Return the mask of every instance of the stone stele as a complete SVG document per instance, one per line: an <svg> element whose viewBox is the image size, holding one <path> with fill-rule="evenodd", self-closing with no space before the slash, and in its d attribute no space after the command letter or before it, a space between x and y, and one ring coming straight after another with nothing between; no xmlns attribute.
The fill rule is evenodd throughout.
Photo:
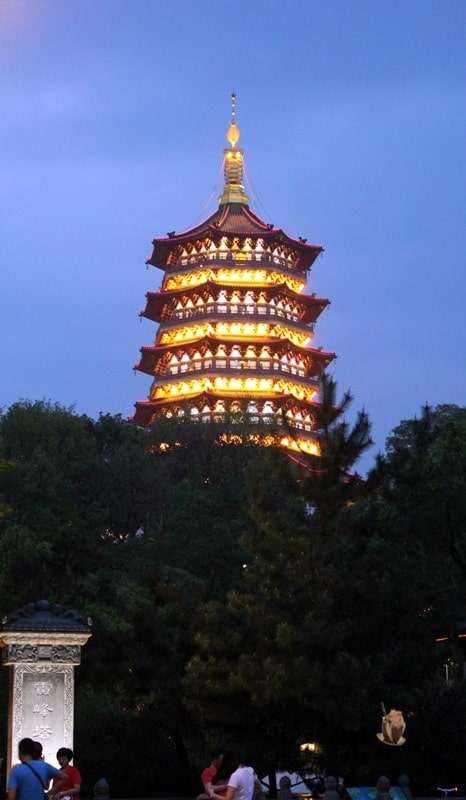
<svg viewBox="0 0 466 800"><path fill-rule="evenodd" d="M0 646L2 650L2 663L10 668L7 757L7 771L17 760L17 744L25 736L42 743L45 760L55 765L58 747L73 747L74 689L74 667L80 664L81 647L86 643L91 635L92 621L81 614L45 600L27 605L8 614L2 621L0 628Z"/></svg>

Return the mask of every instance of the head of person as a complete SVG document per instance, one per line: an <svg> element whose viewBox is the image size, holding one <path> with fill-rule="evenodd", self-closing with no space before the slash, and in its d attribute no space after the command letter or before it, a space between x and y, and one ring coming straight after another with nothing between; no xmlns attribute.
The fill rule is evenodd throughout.
<svg viewBox="0 0 466 800"><path fill-rule="evenodd" d="M73 751L69 748L65 747L61 747L57 752L56 756L57 760L61 767L66 767L70 763L73 758Z"/></svg>
<svg viewBox="0 0 466 800"><path fill-rule="evenodd" d="M212 766L216 768L217 770L219 769L222 762L223 756L223 750L218 749L211 752L211 762Z"/></svg>
<svg viewBox="0 0 466 800"><path fill-rule="evenodd" d="M26 737L26 738L21 739L18 745L18 755L20 760L23 760L23 758L33 758L35 742L30 738Z"/></svg>
<svg viewBox="0 0 466 800"><path fill-rule="evenodd" d="M34 744L34 748L32 756L33 760L42 760L43 758L43 748L41 743L37 741L34 741L33 744Z"/></svg>
<svg viewBox="0 0 466 800"><path fill-rule="evenodd" d="M236 747L225 749L221 763L221 764L212 782L220 782L230 777L233 772L244 762L244 757L240 749Z"/></svg>

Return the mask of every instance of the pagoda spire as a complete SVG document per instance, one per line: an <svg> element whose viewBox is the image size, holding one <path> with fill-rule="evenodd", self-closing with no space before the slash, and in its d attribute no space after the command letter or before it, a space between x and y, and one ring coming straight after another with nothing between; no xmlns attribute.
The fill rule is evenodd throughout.
<svg viewBox="0 0 466 800"><path fill-rule="evenodd" d="M240 130L236 123L236 95L232 92L231 99L231 119L226 138L231 147L224 149L224 174L225 182L222 195L219 198L219 205L223 205L231 203L249 204L249 199L242 184L243 176L243 149L236 147L240 137Z"/></svg>

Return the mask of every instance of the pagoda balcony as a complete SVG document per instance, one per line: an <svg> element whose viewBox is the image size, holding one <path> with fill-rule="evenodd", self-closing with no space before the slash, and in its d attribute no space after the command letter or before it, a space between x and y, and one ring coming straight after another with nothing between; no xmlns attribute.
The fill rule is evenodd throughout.
<svg viewBox="0 0 466 800"><path fill-rule="evenodd" d="M268 359L245 358L245 359L226 357L224 358L212 357L201 359L196 359L189 362L170 366L165 374L177 374L194 371L205 371L209 369L238 371L236 370L252 370L262 374L265 372L281 372L298 376L302 378L306 377L306 370L302 367Z"/></svg>
<svg viewBox="0 0 466 800"><path fill-rule="evenodd" d="M207 288L202 293L197 289L173 293L164 292L160 289L156 292L148 292L146 296L147 301L145 309L139 315L156 322L171 319L189 319L202 316L219 314L256 315L264 316L268 313L273 316L280 316L285 319L293 321L300 321L304 324L315 323L319 315L328 304L327 300L304 294L291 292L287 290L273 291L273 287L268 287L265 293L272 295L259 303L256 299L247 301L237 298L217 297L208 297L215 292L215 282L206 284ZM172 310L177 299L181 300L182 306ZM232 287L222 288L224 292L233 292ZM205 292L206 296L199 299L199 295ZM278 295L278 303L274 298Z"/></svg>
<svg viewBox="0 0 466 800"><path fill-rule="evenodd" d="M295 322L299 322L299 314L292 314L265 304L261 306L248 304L214 303L195 307L175 310L171 318L180 320L191 319L213 315L226 315L261 317L266 316L279 316ZM169 318L165 317L164 321Z"/></svg>
<svg viewBox="0 0 466 800"><path fill-rule="evenodd" d="M195 377L195 375L211 375L237 377L251 377L263 378L272 375L276 377L280 375L291 377L307 388L319 389L319 375L311 376L303 366L294 365L271 359L218 357L207 357L170 365L162 371L154 372L151 358L145 358L143 353L143 358L136 368L151 375L157 380L162 380L170 383L178 381L180 377Z"/></svg>
<svg viewBox="0 0 466 800"><path fill-rule="evenodd" d="M281 319L290 324L295 330L310 336L314 333L315 322L304 322L299 314L281 309L268 305L214 303L191 308L177 309L169 316L163 315L160 321L160 331L169 330L176 327L175 322L193 321L207 318L212 322L235 322L239 320L258 323ZM147 316L144 312L141 316Z"/></svg>
<svg viewBox="0 0 466 800"><path fill-rule="evenodd" d="M314 441L318 432L310 421L287 418L285 423L280 413L271 413L255 410L256 411L248 410L248 420L251 425L259 424L261 422L266 425L282 430L284 428L287 430L291 429L302 433L309 434ZM213 410L201 412L193 418L198 418L203 422L222 422L225 418L225 412L220 412Z"/></svg>
<svg viewBox="0 0 466 800"><path fill-rule="evenodd" d="M258 262L262 264L266 262L278 265L288 269L294 268L288 259L265 252L261 252L230 250L218 250L194 256L185 256L180 258L177 263L182 266L201 266L206 261L219 260L223 262L228 262L237 265L245 262L249 267L254 262Z"/></svg>
<svg viewBox="0 0 466 800"><path fill-rule="evenodd" d="M248 270L269 268L277 269L287 274L305 275L307 270L292 263L288 259L267 253L239 253L235 251L217 251L203 254L199 256L180 257L176 262L167 265L153 264L170 274L187 274L195 270L201 270L205 268L212 268L217 265L223 268L228 267L234 269L239 269L243 268Z"/></svg>
<svg viewBox="0 0 466 800"><path fill-rule="evenodd" d="M285 421L280 413L274 412L269 412L249 407L247 411L248 415L248 420L251 426L262 424L273 429L281 435L286 431L294 431L296 436L311 441L315 441L317 436L323 433L308 419L299 419L287 417ZM136 415L140 417L137 424L148 425L157 407L163 406L166 401L145 401L135 404L138 408ZM190 417L194 420L198 420L203 423L220 422L224 421L227 412L212 409L200 411Z"/></svg>

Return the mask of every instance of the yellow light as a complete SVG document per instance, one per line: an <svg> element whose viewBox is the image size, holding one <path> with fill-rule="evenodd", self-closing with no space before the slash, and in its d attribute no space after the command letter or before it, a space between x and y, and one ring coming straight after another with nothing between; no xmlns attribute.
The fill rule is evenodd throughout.
<svg viewBox="0 0 466 800"><path fill-rule="evenodd" d="M198 338L202 338L212 332L212 327L207 323L190 326L186 326L182 328L166 331L160 336L160 344L170 344L174 342L178 343L192 341Z"/></svg>
<svg viewBox="0 0 466 800"><path fill-rule="evenodd" d="M274 326L270 334L281 339L286 339L301 347L306 347L309 342L309 337L307 333L305 334L299 333L283 325L279 324Z"/></svg>
<svg viewBox="0 0 466 800"><path fill-rule="evenodd" d="M272 379L268 379L262 378L264 379L260 379L259 385L259 389L262 391L272 391L273 387L273 381Z"/></svg>
<svg viewBox="0 0 466 800"><path fill-rule="evenodd" d="M313 742L306 742L302 744L301 743L300 748L301 752L309 751L311 752L315 752L316 748L316 744Z"/></svg>
<svg viewBox="0 0 466 800"><path fill-rule="evenodd" d="M320 449L317 443L304 439L298 438L300 449L310 455L320 456Z"/></svg>
<svg viewBox="0 0 466 800"><path fill-rule="evenodd" d="M295 275L291 275L287 272L279 272L275 268L270 271L262 267L246 269L230 269L213 264L212 267L198 268L184 274L166 276L163 286L164 291L180 290L194 286L199 286L208 281L223 283L246 284L267 286L284 283L294 292L301 293L306 285L306 279ZM215 248L210 250L215 254ZM235 259L241 254L237 253Z"/></svg>

